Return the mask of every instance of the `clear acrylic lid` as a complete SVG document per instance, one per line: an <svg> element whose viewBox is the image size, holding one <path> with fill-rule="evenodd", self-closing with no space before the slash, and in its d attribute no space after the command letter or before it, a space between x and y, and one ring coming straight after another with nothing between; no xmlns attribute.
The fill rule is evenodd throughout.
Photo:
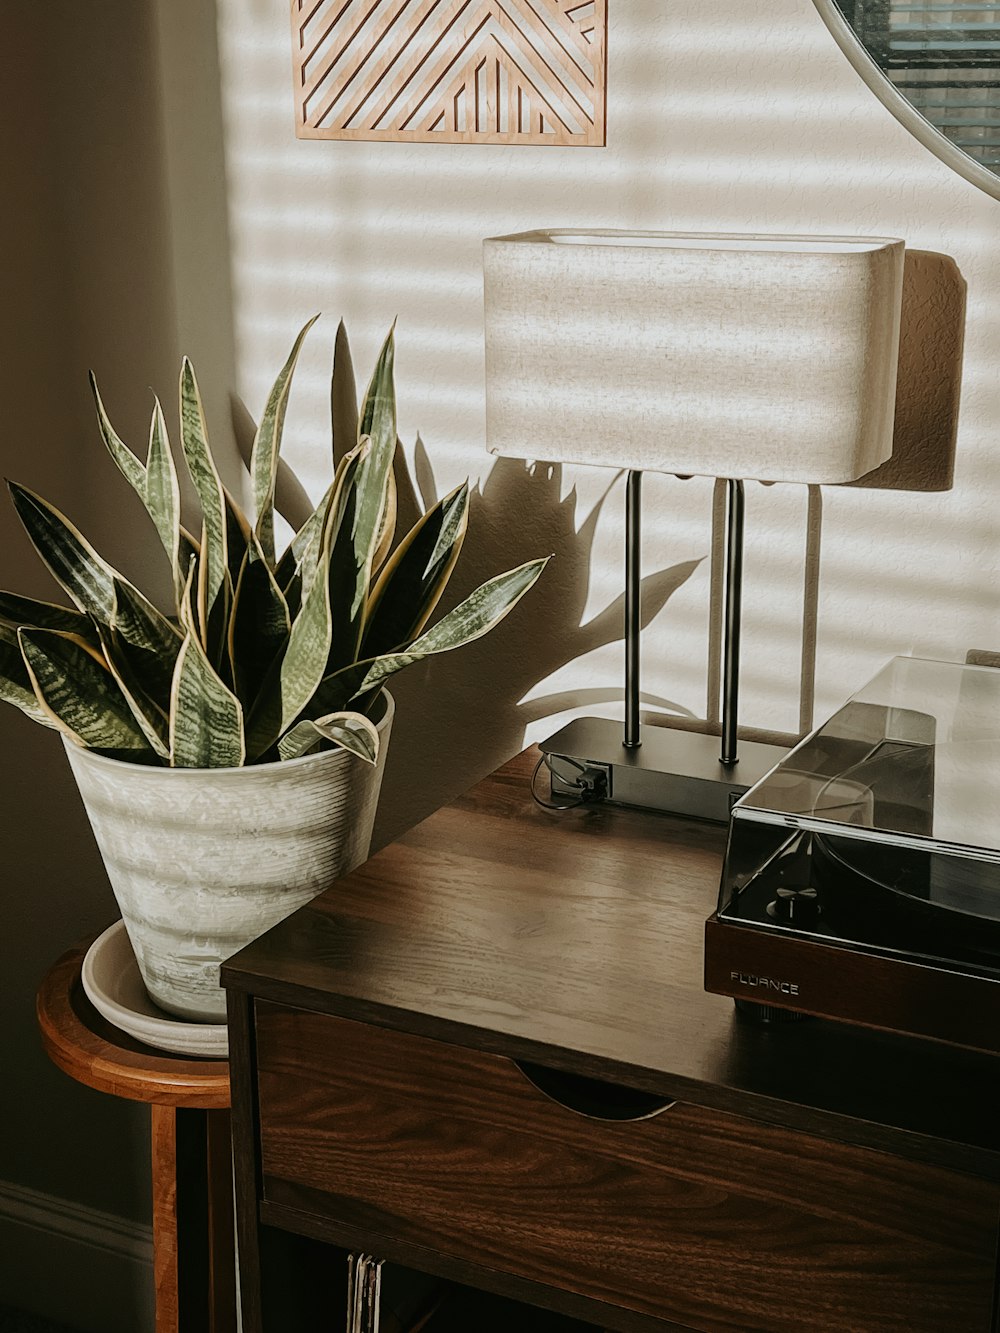
<svg viewBox="0 0 1000 1333"><path fill-rule="evenodd" d="M745 794L734 807L734 823L745 820L838 834L843 837L1000 863L1000 670L897 656L816 731L797 746L770 774Z"/></svg>

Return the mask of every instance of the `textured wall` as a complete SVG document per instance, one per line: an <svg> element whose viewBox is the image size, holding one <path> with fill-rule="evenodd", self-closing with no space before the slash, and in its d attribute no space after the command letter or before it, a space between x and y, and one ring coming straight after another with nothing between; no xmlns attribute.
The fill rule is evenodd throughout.
<svg viewBox="0 0 1000 1333"><path fill-rule="evenodd" d="M315 492L326 478L326 358L337 316L346 316L359 366L366 372L385 326L398 314L400 431L409 449L420 432L439 488L490 470L483 448L480 238L535 226L797 231L901 236L915 251L907 274L907 372L900 416L902 464L877 487L808 493L800 487L749 487L744 721L753 728L795 731L842 699L894 652L961 658L969 647L996 643L998 467L993 455L1000 396L989 362L997 347L997 202L952 172L909 136L852 70L809 1L614 0L610 7L608 147L603 151L300 142L293 139L286 7L282 0L218 0L238 382L254 411L298 326L316 308L328 312L300 373L286 453ZM596 512L612 476L583 468L557 475L500 464L486 482L470 533L480 571L550 549L558 554L536 594L492 643L410 674L398 688L402 706L383 820L384 832L406 822L529 738L551 729L558 708L581 703L611 712L620 692L621 650L600 615L620 592L621 481ZM662 573L654 603L667 599L644 640L644 686L650 707L699 720L713 714L715 683L707 610L712 578L711 483L649 476L646 486L645 570ZM949 459L965 280L968 314L957 455Z"/></svg>
<svg viewBox="0 0 1000 1333"><path fill-rule="evenodd" d="M171 385L176 357L162 157L158 72L149 4L130 1L83 10L7 7L0 21L0 70L9 103L0 123L0 159L4 164L5 205L0 214L4 266L0 329L0 382L5 407L0 435L0 473L35 488L66 509L102 550L155 590L158 572L126 557L143 522L99 443L86 376L92 365L127 438L145 438L150 383ZM138 1329L140 1302L129 1290L100 1290L106 1256L84 1246L55 1246L60 1265L80 1260L80 1267L55 1273L44 1226L61 1225L60 1200L130 1219L148 1212L148 1119L142 1109L83 1088L55 1069L41 1051L34 1015L34 992L44 972L67 947L115 919L115 905L58 740L6 706L0 709L0 828L3 851L2 933L3 981L0 991L0 1228L0 1302L10 1300L102 1330ZM59 595L24 538L5 494L0 495L0 586L45 598ZM7 1206L35 1190L46 1213L41 1229L19 1226Z"/></svg>

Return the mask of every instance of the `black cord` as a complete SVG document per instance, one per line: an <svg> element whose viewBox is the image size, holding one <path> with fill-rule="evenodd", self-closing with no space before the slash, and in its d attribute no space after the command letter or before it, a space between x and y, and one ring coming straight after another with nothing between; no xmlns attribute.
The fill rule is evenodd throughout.
<svg viewBox="0 0 1000 1333"><path fill-rule="evenodd" d="M559 804L547 801L540 797L537 791L536 780L543 763L551 775L554 771L548 754L543 753L535 767L531 777L530 788L532 798L541 808L551 811L559 812L573 809L585 803L587 787L579 780L574 783L557 773L557 777L568 786L574 787L581 792L579 798L567 804ZM581 773L586 772L586 767L566 756L559 756L562 761L571 765Z"/></svg>

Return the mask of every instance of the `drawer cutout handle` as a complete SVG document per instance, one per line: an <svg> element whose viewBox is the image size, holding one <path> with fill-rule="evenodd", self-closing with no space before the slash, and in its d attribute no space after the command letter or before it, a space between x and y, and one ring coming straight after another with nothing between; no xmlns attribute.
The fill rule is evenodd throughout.
<svg viewBox="0 0 1000 1333"><path fill-rule="evenodd" d="M587 1118L605 1121L632 1121L650 1119L669 1109L675 1102L660 1095L628 1088L612 1083L580 1075L563 1072L529 1062L515 1061L517 1067L528 1081L548 1098L564 1108Z"/></svg>

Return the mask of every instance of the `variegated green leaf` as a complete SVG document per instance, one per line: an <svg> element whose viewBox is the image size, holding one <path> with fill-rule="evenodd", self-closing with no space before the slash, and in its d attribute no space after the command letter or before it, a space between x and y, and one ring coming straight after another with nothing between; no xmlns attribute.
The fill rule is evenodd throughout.
<svg viewBox="0 0 1000 1333"><path fill-rule="evenodd" d="M376 548L386 510L395 448L395 433L391 442L371 440L371 446L361 460L354 477L345 484L340 500L329 565L332 634L327 673L338 670L357 659L364 626L364 618ZM391 394L391 379L383 393Z"/></svg>
<svg viewBox="0 0 1000 1333"><path fill-rule="evenodd" d="M196 634L189 633L182 646L176 662L170 716L170 766L182 768L205 768L240 767L244 761L243 712L239 700L227 688L212 667Z"/></svg>
<svg viewBox="0 0 1000 1333"><path fill-rule="evenodd" d="M291 352L272 388L254 440L250 467L253 489L256 519L255 529L263 555L272 569L275 563L273 506L278 459L285 415L294 371L304 338L319 316L316 315L306 323L296 339Z"/></svg>
<svg viewBox="0 0 1000 1333"><path fill-rule="evenodd" d="M313 720L303 720L278 742L279 759L288 760L305 755L325 740L345 749L366 762L375 764L379 750L379 736L376 728L363 714L349 711L343 711Z"/></svg>
<svg viewBox="0 0 1000 1333"><path fill-rule="evenodd" d="M104 663L97 661L91 651L72 637L55 631L22 629L17 631L22 653L37 698L43 710L58 728L82 746L143 763L150 757L150 747L117 684Z"/></svg>
<svg viewBox="0 0 1000 1333"><path fill-rule="evenodd" d="M33 720L55 730L56 724L42 708L36 696L18 641L16 629L0 621L0 700L13 704Z"/></svg>
<svg viewBox="0 0 1000 1333"><path fill-rule="evenodd" d="M181 622L188 630L176 661L171 693L169 738L171 766L185 768L241 767L246 757L243 710L239 701L215 672L195 632L192 602L193 568L189 573L181 606Z"/></svg>
<svg viewBox="0 0 1000 1333"><path fill-rule="evenodd" d="M111 624L115 632L119 658L126 659L124 668L130 677L141 683L142 690L164 710L168 708L175 663L184 636L182 631L154 608L126 581L116 577L114 581L115 603Z"/></svg>
<svg viewBox="0 0 1000 1333"><path fill-rule="evenodd" d="M127 580L116 574L113 578L114 604L112 611L111 622L116 631L129 643L144 650L173 659L178 651L183 634L174 623L161 613Z"/></svg>
<svg viewBox="0 0 1000 1333"><path fill-rule="evenodd" d="M66 517L32 491L14 482L7 482L14 506L30 540L50 572L81 610L105 622L110 622L114 607L114 571Z"/></svg>
<svg viewBox="0 0 1000 1333"><path fill-rule="evenodd" d="M377 689L392 674L429 656L460 647L483 636L500 623L535 582L548 562L547 558L528 562L486 582L430 629L412 642L406 650L356 662L325 678L310 702L309 712L319 715L342 708L351 700Z"/></svg>
<svg viewBox="0 0 1000 1333"><path fill-rule="evenodd" d="M274 494L274 507L294 531L306 521L313 509L313 504L297 476L280 455L277 460ZM242 400L235 395L231 395L232 426L237 448L241 458L249 471L257 426Z"/></svg>
<svg viewBox="0 0 1000 1333"><path fill-rule="evenodd" d="M91 370L89 374L89 381L97 412L100 431L110 453L122 473L139 495L143 496L144 492L146 468L129 447L121 439L114 429L107 414L99 392L95 375Z"/></svg>
<svg viewBox="0 0 1000 1333"><path fill-rule="evenodd" d="M133 670L130 661L131 651L114 629L100 624L99 629L100 641L105 661L129 708L150 746L162 760L169 761L169 725L166 713L146 692L143 682Z"/></svg>
<svg viewBox="0 0 1000 1333"><path fill-rule="evenodd" d="M386 495L381 522L374 549L370 569L371 576L381 569L392 547L397 523L397 489L394 472L395 450L392 464L389 468L386 483Z"/></svg>
<svg viewBox="0 0 1000 1333"><path fill-rule="evenodd" d="M367 462L372 443L366 439L345 460L331 501L314 579L291 626L287 648L280 662L272 668L262 687L247 726L248 751L253 759L266 752L296 719L327 672L332 632L330 597L332 551L339 531L351 523L347 512L353 505L354 485L359 469Z"/></svg>
<svg viewBox="0 0 1000 1333"><path fill-rule="evenodd" d="M273 573L260 550L256 535L251 532L251 548L244 560L235 593L229 633L229 652L236 693L246 707L251 706L259 693L269 670L288 644L291 622L287 604Z"/></svg>
<svg viewBox="0 0 1000 1333"><path fill-rule="evenodd" d="M377 451L384 447L395 449L397 430L394 385L394 325L385 340L369 384L359 420L358 437L370 436Z"/></svg>
<svg viewBox="0 0 1000 1333"><path fill-rule="evenodd" d="M93 637L92 624L90 617L79 611L7 592L0 592L0 619L15 625L58 630L64 632Z"/></svg>
<svg viewBox="0 0 1000 1333"><path fill-rule="evenodd" d="M205 623L216 599L223 590L228 560L227 508L223 486L208 445L207 430L201 398L190 361L184 358L180 379L180 410L182 445L189 472L202 508L204 528L201 557L205 564L206 612Z"/></svg>
<svg viewBox="0 0 1000 1333"><path fill-rule="evenodd" d="M155 399L150 426L147 461L145 466L116 433L106 413L95 378L91 372L90 381L102 436L111 455L122 473L142 500L155 526L170 563L176 591L179 596L183 583L179 550L180 500L178 483L160 403Z"/></svg>
<svg viewBox="0 0 1000 1333"><path fill-rule="evenodd" d="M333 365L331 379L331 415L333 464L335 471L344 457L355 448L359 440L359 415L356 384L349 343L345 326L341 319L336 333Z"/></svg>
<svg viewBox="0 0 1000 1333"><path fill-rule="evenodd" d="M284 593L297 576L301 587L303 580L303 565L307 559L313 572L320 546L327 512L334 493L335 483L331 483L319 504L312 512L297 532L279 560L275 570L275 579Z"/></svg>
<svg viewBox="0 0 1000 1333"><path fill-rule="evenodd" d="M200 542L182 525L180 529L179 548L179 566L182 578L186 578L186 573L190 566L191 559L199 557L201 549ZM178 606L183 594L183 580L178 595Z"/></svg>
<svg viewBox="0 0 1000 1333"><path fill-rule="evenodd" d="M468 523L468 486L467 482L443 499L421 519L397 548L376 582L367 608L362 653L366 657L380 656L409 643L427 624L448 582L462 547Z"/></svg>
<svg viewBox="0 0 1000 1333"><path fill-rule="evenodd" d="M230 591L234 590L245 559L250 548L253 528L237 502L227 489L223 487L226 510L227 540L227 568L230 580Z"/></svg>
<svg viewBox="0 0 1000 1333"><path fill-rule="evenodd" d="M180 595L183 585L185 567L182 561L180 523L180 499L179 484L161 406L157 398L154 405L150 428L149 446L142 497L156 528L171 565L176 593Z"/></svg>
<svg viewBox="0 0 1000 1333"><path fill-rule="evenodd" d="M167 620L144 595L100 557L64 515L28 489L8 482L17 511L34 546L54 576L83 611L102 623L115 625L121 635L131 644L145 651L159 651L178 639L176 632Z"/></svg>

